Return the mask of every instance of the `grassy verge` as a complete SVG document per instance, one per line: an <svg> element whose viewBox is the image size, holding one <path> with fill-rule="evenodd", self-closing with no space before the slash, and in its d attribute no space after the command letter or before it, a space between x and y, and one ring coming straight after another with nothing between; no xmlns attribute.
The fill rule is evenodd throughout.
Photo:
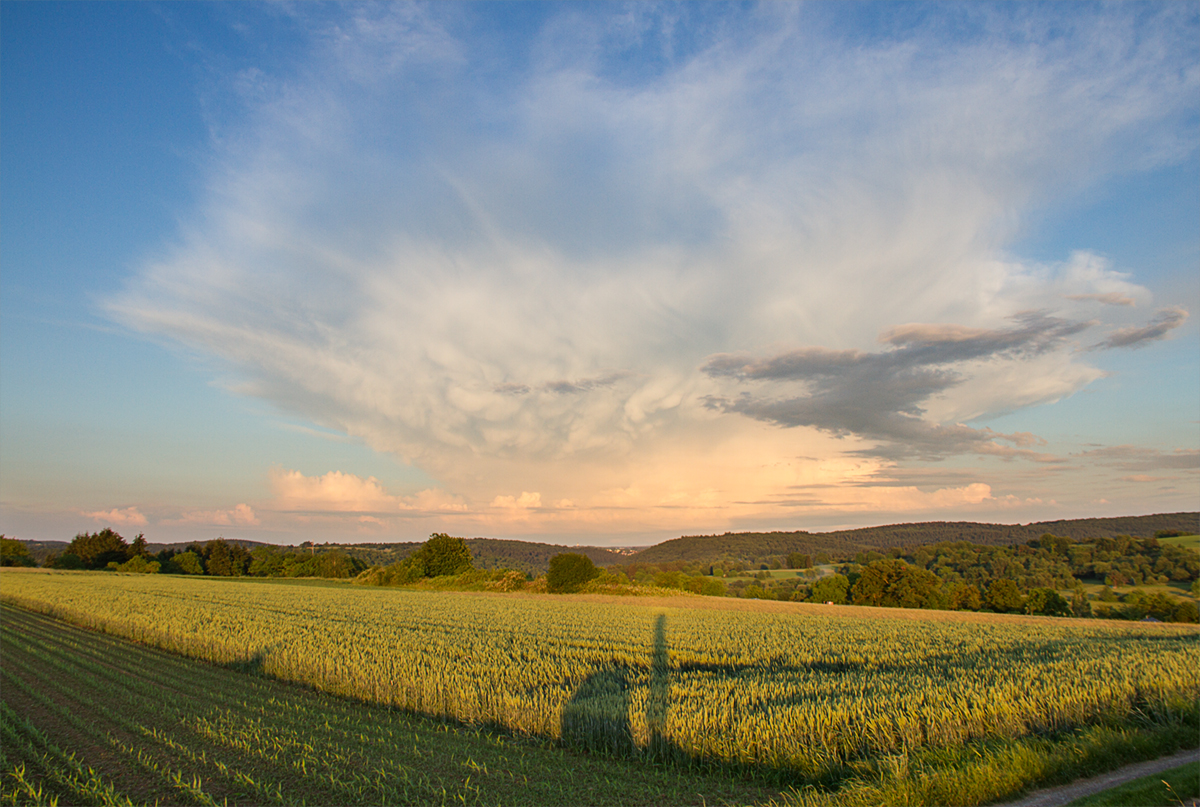
<svg viewBox="0 0 1200 807"><path fill-rule="evenodd" d="M1072 801L1067 807L1165 807L1172 805L1189 804L1191 800L1200 798L1200 762L1193 762L1165 772L1149 775L1108 790Z"/></svg>

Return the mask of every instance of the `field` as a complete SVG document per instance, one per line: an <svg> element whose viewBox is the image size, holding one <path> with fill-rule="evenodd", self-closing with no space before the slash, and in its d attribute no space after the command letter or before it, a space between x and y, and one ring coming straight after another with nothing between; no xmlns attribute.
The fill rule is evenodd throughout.
<svg viewBox="0 0 1200 807"><path fill-rule="evenodd" d="M39 615L0 605L0 648L3 654L3 704L0 708L0 803L123 804L444 804L702 804L766 802L780 789L690 770L665 770L632 761L591 756L542 742L522 741L499 733L413 717L391 709L352 702L273 680L194 661L79 628Z"/></svg>
<svg viewBox="0 0 1200 807"><path fill-rule="evenodd" d="M1191 535L1167 537L1158 539L1159 543L1171 544L1191 549L1194 551L1200 551L1200 535Z"/></svg>
<svg viewBox="0 0 1200 807"><path fill-rule="evenodd" d="M728 791L706 801L761 801L769 784L777 803L984 803L1196 742L1200 660L1195 629L1174 626L687 598L656 600L422 592L340 586L296 586L175 577L4 570L0 590L5 601L116 636L244 671L237 679L258 688L287 681L358 702L356 708L396 707L402 713L444 718L464 736L491 737L483 728L495 728L510 740L634 764L667 780L682 768L751 790ZM254 738L252 713L240 712L225 721L209 715L212 743L243 735L259 755L269 741ZM477 800L506 803L513 799L489 788ZM6 704L11 693L8 645L4 655ZM119 666L119 652L95 664ZM121 741L141 751L134 732ZM379 791L364 790L363 800L380 800ZM305 739L318 756L326 745Z"/></svg>

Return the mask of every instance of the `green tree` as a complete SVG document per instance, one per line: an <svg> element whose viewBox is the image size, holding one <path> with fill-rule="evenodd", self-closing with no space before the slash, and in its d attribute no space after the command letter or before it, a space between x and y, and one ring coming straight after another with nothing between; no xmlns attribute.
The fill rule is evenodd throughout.
<svg viewBox="0 0 1200 807"><path fill-rule="evenodd" d="M599 576L600 572L595 566L591 559L585 555L576 553L560 553L550 559L547 577L547 590L556 593L569 593L577 591L586 583Z"/></svg>
<svg viewBox="0 0 1200 807"><path fill-rule="evenodd" d="M787 555L787 567L793 569L801 569L810 568L812 564L810 555L798 552L792 552Z"/></svg>
<svg viewBox="0 0 1200 807"><path fill-rule="evenodd" d="M203 575L205 572L201 556L194 551L188 551L174 555L171 559L183 574L194 575Z"/></svg>
<svg viewBox="0 0 1200 807"><path fill-rule="evenodd" d="M1184 600L1178 602L1168 622L1195 623L1200 622L1200 610L1195 602Z"/></svg>
<svg viewBox="0 0 1200 807"><path fill-rule="evenodd" d="M472 557L469 549L462 538L457 538L444 534L434 533L413 556L414 561L419 561L423 567L423 576L432 577L459 574L472 568Z"/></svg>
<svg viewBox="0 0 1200 807"><path fill-rule="evenodd" d="M205 548L206 552L206 561L205 565L207 573L213 576L235 576L237 573L229 544L223 538L208 543Z"/></svg>
<svg viewBox="0 0 1200 807"><path fill-rule="evenodd" d="M832 602L836 604L846 604L850 587L848 578L840 574L834 574L820 578L811 586L810 599L815 602Z"/></svg>
<svg viewBox="0 0 1200 807"><path fill-rule="evenodd" d="M928 570L916 568L899 559L874 560L864 568L851 591L851 597L854 604L890 607L919 608L936 605L937 593L941 585L940 579Z"/></svg>
<svg viewBox="0 0 1200 807"><path fill-rule="evenodd" d="M1071 605L1071 609L1072 615L1078 618L1086 618L1092 616L1092 609L1087 597L1086 592L1082 585L1077 585L1074 590Z"/></svg>
<svg viewBox="0 0 1200 807"><path fill-rule="evenodd" d="M1035 588L1030 593L1024 604L1025 613L1033 615L1060 616L1067 616L1071 614L1071 606L1057 591L1047 588Z"/></svg>
<svg viewBox="0 0 1200 807"><path fill-rule="evenodd" d="M241 576L246 573L252 559L250 552L240 545L228 541L222 537L208 542L201 548L199 554L203 554L205 573L212 576Z"/></svg>
<svg viewBox="0 0 1200 807"><path fill-rule="evenodd" d="M64 553L77 556L86 568L103 569L111 562L122 563L130 558L130 549L124 538L110 528L106 528L96 533L78 533Z"/></svg>
<svg viewBox="0 0 1200 807"><path fill-rule="evenodd" d="M988 608L995 612L1000 613L1020 612L1025 604L1019 588L1014 581L1006 579L997 579L990 584L986 593L985 602Z"/></svg>
<svg viewBox="0 0 1200 807"><path fill-rule="evenodd" d="M274 546L256 547L251 553L251 561L248 567L248 575L263 577L284 575L284 555Z"/></svg>
<svg viewBox="0 0 1200 807"><path fill-rule="evenodd" d="M36 562L30 557L28 548L23 542L0 535L0 566L35 566Z"/></svg>
<svg viewBox="0 0 1200 807"><path fill-rule="evenodd" d="M972 584L956 584L951 593L949 605L952 610L961 610L978 611L984 606L978 587Z"/></svg>

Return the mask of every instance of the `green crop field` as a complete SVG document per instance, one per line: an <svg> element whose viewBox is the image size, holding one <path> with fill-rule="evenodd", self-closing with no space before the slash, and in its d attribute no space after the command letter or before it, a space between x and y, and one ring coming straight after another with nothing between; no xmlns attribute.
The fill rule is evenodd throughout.
<svg viewBox="0 0 1200 807"><path fill-rule="evenodd" d="M241 679L263 687L263 677L292 682L364 704L450 720L455 727L494 727L509 737L641 765L664 776L683 767L740 782L774 782L776 803L986 803L1037 786L1196 743L1200 660L1195 628L1134 623L887 611L774 603L767 607L702 599L649 602L611 598L567 598L264 584L180 577L4 570L0 577L3 601L150 646L244 670ZM209 726L214 743L250 730L243 716ZM723 794L721 800L756 801L757 795ZM130 755L140 750L135 733L125 733ZM482 801L507 802L508 797L488 790ZM39 729L37 711L16 715ZM9 651L3 658L8 701Z"/></svg>
<svg viewBox="0 0 1200 807"><path fill-rule="evenodd" d="M1184 547L1196 551L1200 551L1200 535L1191 535L1158 538L1159 543L1171 544Z"/></svg>

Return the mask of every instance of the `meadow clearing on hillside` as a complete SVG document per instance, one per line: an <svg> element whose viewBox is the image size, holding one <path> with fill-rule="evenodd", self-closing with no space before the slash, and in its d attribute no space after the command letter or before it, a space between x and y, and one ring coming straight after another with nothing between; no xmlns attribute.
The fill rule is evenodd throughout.
<svg viewBox="0 0 1200 807"><path fill-rule="evenodd" d="M324 692L468 725L493 726L515 735L628 760L728 768L788 783L793 801L852 803L882 798L893 803L942 803L948 794L981 804L1092 766L1152 754L1195 741L1200 683L1196 629L1179 626L697 598L561 597L278 585L150 575L4 570L0 594L6 602L170 651L309 686Z"/></svg>

